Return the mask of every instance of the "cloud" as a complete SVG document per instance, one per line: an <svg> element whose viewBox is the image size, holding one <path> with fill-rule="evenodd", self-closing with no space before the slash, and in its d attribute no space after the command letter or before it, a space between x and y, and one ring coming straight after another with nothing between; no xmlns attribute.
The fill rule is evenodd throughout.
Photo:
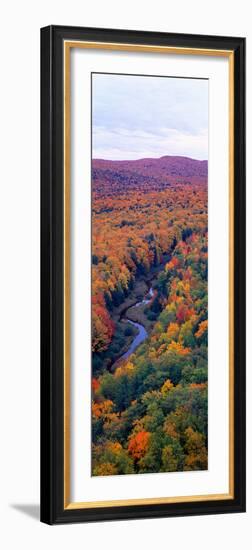
<svg viewBox="0 0 252 550"><path fill-rule="evenodd" d="M92 113L93 117L93 158L122 159L135 159L143 157L158 157L164 155L176 155L189 156L193 158L206 159L208 155L208 82L204 80L170 78L108 75L93 75Z"/></svg>
<svg viewBox="0 0 252 550"><path fill-rule="evenodd" d="M208 139L207 132L203 131L196 135L180 132L174 129L163 129L158 133L131 131L133 132L115 130L107 130L104 128L96 128L93 134L93 158L101 158L123 160L136 159L146 157L158 157L166 155L178 155L201 159L206 159L208 155Z"/></svg>

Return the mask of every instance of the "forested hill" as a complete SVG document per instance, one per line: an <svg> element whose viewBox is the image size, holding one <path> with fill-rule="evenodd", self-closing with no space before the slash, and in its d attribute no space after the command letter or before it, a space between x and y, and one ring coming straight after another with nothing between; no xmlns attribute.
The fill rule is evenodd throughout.
<svg viewBox="0 0 252 550"><path fill-rule="evenodd" d="M207 160L198 160L187 157L175 156L167 156L169 155L158 158L146 158L135 160L124 160L118 161L114 160L93 159L93 169L103 169L120 170L120 172L128 171L132 171L139 174L156 175L163 174L173 176L182 176L191 177L193 176L206 177L208 172L208 164Z"/></svg>
<svg viewBox="0 0 252 550"><path fill-rule="evenodd" d="M145 158L137 160L114 161L110 160L96 159L92 160L92 171L93 191L99 193L103 191L104 184L108 183L115 193L121 193L124 186L138 187L142 185L146 189L157 187L159 189L173 184L186 183L201 183L205 182L208 174L208 160L202 161L186 157L174 156L164 156L160 158Z"/></svg>

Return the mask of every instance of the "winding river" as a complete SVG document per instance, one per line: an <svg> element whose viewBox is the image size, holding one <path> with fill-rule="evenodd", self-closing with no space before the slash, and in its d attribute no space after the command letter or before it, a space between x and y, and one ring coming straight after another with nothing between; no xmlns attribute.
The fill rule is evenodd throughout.
<svg viewBox="0 0 252 550"><path fill-rule="evenodd" d="M142 305L146 305L151 302L154 295L153 287L150 287L147 293L142 300L138 302L133 306L129 307L124 313L122 319L126 322L134 326L138 330L138 334L135 337L127 351L119 358L119 360L126 359L132 354L135 350L148 336L148 334L145 328L142 324L129 320L126 315L128 309L133 309L138 307Z"/></svg>
<svg viewBox="0 0 252 550"><path fill-rule="evenodd" d="M149 304L152 300L154 296L154 291L152 286L153 282L157 277L160 271L164 269L165 264L170 261L172 251L175 246L172 249L169 254L164 254L162 261L157 268L152 270L152 275L144 282L149 286L148 290L144 296L142 300L128 307L126 307L121 311L119 320L129 324L133 326L137 329L137 333L127 351L120 356L110 367L110 372L114 372L119 365L120 360L124 360L128 358L144 340L146 340L148 336L148 332L143 325L137 322L128 319L127 314L128 310L132 310L141 306Z"/></svg>

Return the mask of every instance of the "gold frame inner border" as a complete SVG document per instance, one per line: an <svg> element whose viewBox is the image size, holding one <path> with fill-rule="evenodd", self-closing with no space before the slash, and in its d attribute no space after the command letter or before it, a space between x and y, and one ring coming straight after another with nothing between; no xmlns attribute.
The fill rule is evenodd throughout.
<svg viewBox="0 0 252 550"><path fill-rule="evenodd" d="M95 508L119 506L158 504L226 500L234 499L234 54L233 50L204 49L192 48L115 43L83 41L71 41L65 40L63 44L64 50L64 510ZM214 57L227 57L229 62L229 492L224 494L206 494L199 495L166 497L87 502L71 502L70 471L70 352L71 347L70 328L71 301L70 280L70 230L71 168L71 122L70 118L71 106L71 78L70 74L71 48L138 52L181 55L202 55Z"/></svg>

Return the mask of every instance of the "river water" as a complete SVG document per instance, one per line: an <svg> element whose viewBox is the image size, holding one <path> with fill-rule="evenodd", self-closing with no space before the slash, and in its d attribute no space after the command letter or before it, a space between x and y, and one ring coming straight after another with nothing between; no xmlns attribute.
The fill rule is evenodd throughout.
<svg viewBox="0 0 252 550"><path fill-rule="evenodd" d="M138 330L138 334L135 337L129 348L120 358L121 359L127 359L135 350L148 336L148 334L144 326L141 324L130 320L126 318L127 310L124 314L124 321L134 326ZM138 307L142 305L146 305L151 302L152 298L153 298L154 292L152 287L151 286L147 293L145 296L142 301L137 302L135 305L130 307L131 310Z"/></svg>

